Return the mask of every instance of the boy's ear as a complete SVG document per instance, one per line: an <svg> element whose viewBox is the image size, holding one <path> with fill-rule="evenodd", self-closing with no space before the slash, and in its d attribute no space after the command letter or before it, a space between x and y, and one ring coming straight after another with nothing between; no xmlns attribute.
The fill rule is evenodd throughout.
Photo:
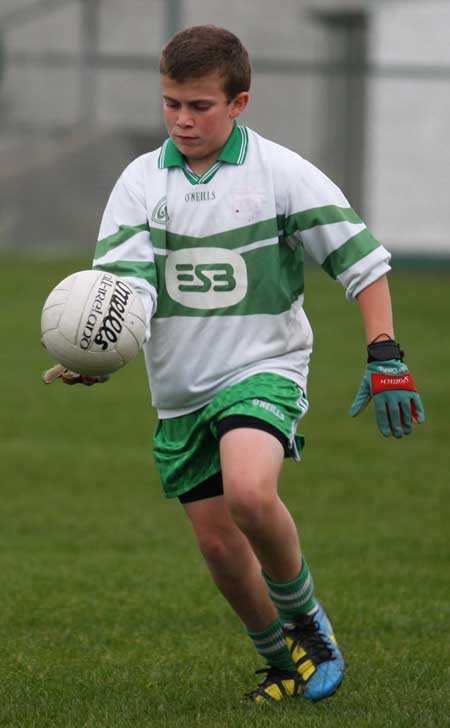
<svg viewBox="0 0 450 728"><path fill-rule="evenodd" d="M234 98L231 103L230 113L233 118L237 118L246 108L248 104L249 100L249 92L243 91Z"/></svg>

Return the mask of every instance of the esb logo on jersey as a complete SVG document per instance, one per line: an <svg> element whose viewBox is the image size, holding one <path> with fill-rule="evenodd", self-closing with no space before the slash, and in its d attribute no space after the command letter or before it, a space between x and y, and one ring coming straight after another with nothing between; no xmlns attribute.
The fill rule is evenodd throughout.
<svg viewBox="0 0 450 728"><path fill-rule="evenodd" d="M165 278L167 292L172 299L186 307L206 310L233 306L239 302L245 297L248 287L247 269L243 257L235 251L219 248L189 248L169 253L166 263Z"/></svg>

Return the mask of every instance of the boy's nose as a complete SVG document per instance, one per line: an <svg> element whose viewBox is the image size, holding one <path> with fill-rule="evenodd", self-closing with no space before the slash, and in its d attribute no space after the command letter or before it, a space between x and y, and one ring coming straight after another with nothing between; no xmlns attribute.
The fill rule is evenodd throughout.
<svg viewBox="0 0 450 728"><path fill-rule="evenodd" d="M192 116L188 109L180 109L177 119L177 124L180 126L190 126L194 123L193 122Z"/></svg>

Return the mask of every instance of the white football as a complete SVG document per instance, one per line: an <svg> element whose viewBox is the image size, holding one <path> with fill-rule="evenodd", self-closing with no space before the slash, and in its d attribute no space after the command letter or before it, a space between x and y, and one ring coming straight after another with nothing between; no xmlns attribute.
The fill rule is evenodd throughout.
<svg viewBox="0 0 450 728"><path fill-rule="evenodd" d="M97 375L110 374L130 362L142 348L145 336L145 311L139 295L128 282L108 272L92 270L86 270L72 274L57 284L44 303L41 319L41 329L42 343L57 361L69 369L85 375Z"/></svg>

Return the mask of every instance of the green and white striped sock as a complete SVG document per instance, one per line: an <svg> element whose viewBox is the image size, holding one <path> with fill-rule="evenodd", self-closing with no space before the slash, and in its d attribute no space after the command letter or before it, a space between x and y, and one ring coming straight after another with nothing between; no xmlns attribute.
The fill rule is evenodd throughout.
<svg viewBox="0 0 450 728"><path fill-rule="evenodd" d="M265 573L263 575L268 586L271 599L278 610L280 617L282 623L286 625L292 623L296 617L305 614L312 614L318 609L314 595L314 590L313 581L306 561L303 557L301 571L298 577L292 581L285 583L281 583L273 582Z"/></svg>
<svg viewBox="0 0 450 728"><path fill-rule="evenodd" d="M296 673L296 667L293 661L284 636L283 629L280 619L277 619L273 624L266 629L260 632L252 632L247 629L247 633L251 639L257 651L267 662L271 666L277 667L278 669L289 672Z"/></svg>

